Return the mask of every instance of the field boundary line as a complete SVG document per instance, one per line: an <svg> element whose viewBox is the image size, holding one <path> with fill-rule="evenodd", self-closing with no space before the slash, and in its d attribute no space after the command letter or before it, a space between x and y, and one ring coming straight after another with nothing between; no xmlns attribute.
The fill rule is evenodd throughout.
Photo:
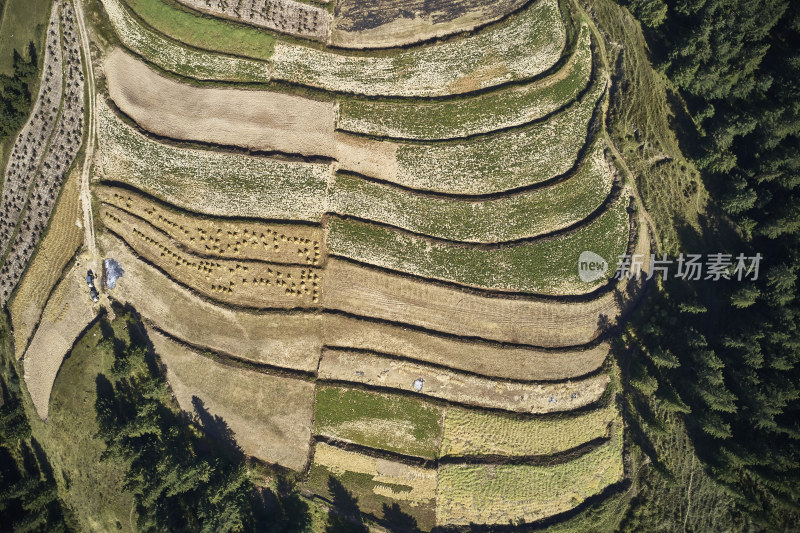
<svg viewBox="0 0 800 533"><path fill-rule="evenodd" d="M572 377L549 380L527 380L499 377L461 369L410 357L396 354L361 348L331 345L323 342L321 360L326 351L353 353L366 356L374 356L394 360L400 362L406 362L431 368L504 383L526 385L556 384L572 382L598 376L606 372L604 366L608 357L593 371ZM564 356L568 357L569 352L565 352Z"/></svg>
<svg viewBox="0 0 800 533"><path fill-rule="evenodd" d="M427 403L444 408L456 407L496 414L512 415L527 420L557 418L567 413L577 415L593 411L608 406L608 391L611 384L607 384L602 394L595 400L579 407L561 411L553 411L537 413L524 411L518 411L463 402L443 398L439 396L429 396L425 392L419 393L411 390L351 381L340 379L317 377L315 383L333 386L343 386L348 388L387 394L392 394L409 398L422 399Z"/></svg>
<svg viewBox="0 0 800 533"><path fill-rule="evenodd" d="M175 280L161 268L142 257L131 247L125 239L110 229L104 228L109 236L120 242L135 258L198 298L212 305L235 311L256 314L279 314L288 316L298 314L331 314L362 321L375 323L397 328L404 328L450 340L465 342L480 342L488 346L515 348L534 351L551 352L573 352L596 346L605 341L613 333L612 329L605 330L588 342L576 345L548 346L504 341L471 335L462 335L450 333L414 324L354 313L330 307L297 307L289 308L267 307L247 307L229 304L211 298Z"/></svg>
<svg viewBox="0 0 800 533"><path fill-rule="evenodd" d="M518 247L528 244L535 244L554 240L575 234L605 213L613 202L619 199L625 189L617 184L613 184L610 192L599 206L583 218L565 227L530 236L502 241L484 242L464 241L434 236L384 222L349 214L343 214L333 211L327 211L323 216L322 226L326 226L326 218L334 218L346 221L348 220L378 226L387 230L404 234L416 239L448 246L457 249L469 249L490 251L501 250Z"/></svg>

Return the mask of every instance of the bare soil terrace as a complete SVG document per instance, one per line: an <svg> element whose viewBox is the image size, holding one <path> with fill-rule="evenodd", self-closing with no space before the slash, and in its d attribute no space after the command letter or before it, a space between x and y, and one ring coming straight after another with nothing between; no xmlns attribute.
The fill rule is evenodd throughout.
<svg viewBox="0 0 800 533"><path fill-rule="evenodd" d="M314 384L308 381L268 375L243 369L221 365L171 340L152 329L147 330L155 351L167 368L167 378L174 394L183 410L197 415L202 422L205 417L221 417L234 434L237 442L246 454L299 471L304 471L308 458L313 410Z"/></svg>

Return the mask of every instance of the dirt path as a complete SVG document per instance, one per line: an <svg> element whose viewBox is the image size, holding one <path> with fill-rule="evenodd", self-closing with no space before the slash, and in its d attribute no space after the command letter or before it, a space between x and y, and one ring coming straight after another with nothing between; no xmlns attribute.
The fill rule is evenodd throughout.
<svg viewBox="0 0 800 533"><path fill-rule="evenodd" d="M610 97L606 96L602 103L602 114L603 118L602 133L607 142L607 144L615 159L615 163L621 168L628 179L629 189L636 201L638 214L649 227L649 232L655 241L656 249L651 252L655 252L662 249L661 244L654 221L646 209L637 187L635 178L606 127L606 118L608 114L609 101ZM581 17L588 23L598 45L608 85L611 86L611 66L609 62L604 37L597 27L592 16L588 14L580 2L574 2Z"/></svg>
<svg viewBox="0 0 800 533"><path fill-rule="evenodd" d="M85 68L88 96L87 102L88 106L88 132L86 149L81 173L80 188L80 194L83 213L83 221L85 233L85 241L90 257L90 262L94 263L98 261L95 237L95 232L89 184L91 167L93 163L96 137L96 124L95 85L87 30L85 26L83 8L80 0L75 0L75 6L78 26L85 64Z"/></svg>

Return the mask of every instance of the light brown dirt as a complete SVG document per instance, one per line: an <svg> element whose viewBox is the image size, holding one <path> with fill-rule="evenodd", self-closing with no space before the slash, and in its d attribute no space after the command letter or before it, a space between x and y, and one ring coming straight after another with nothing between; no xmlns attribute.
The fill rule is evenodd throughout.
<svg viewBox="0 0 800 533"><path fill-rule="evenodd" d="M208 359L162 335L150 328L148 334L156 352L166 366L168 381L182 409L197 413L194 397L199 398L210 415L221 418L234 434L237 442L246 454L299 471L304 470L308 459L313 411L314 385L308 381L275 376L223 365Z"/></svg>
<svg viewBox="0 0 800 533"><path fill-rule="evenodd" d="M397 165L396 155L399 144L391 142L374 140L344 133L339 132L335 133L336 157L338 164L338 168L392 182L396 179Z"/></svg>
<svg viewBox="0 0 800 533"><path fill-rule="evenodd" d="M97 308L93 306L85 280L86 271L83 263L77 263L58 285L49 299L42 315L41 322L23 358L24 377L26 386L39 416L43 419L48 418L50 393L62 362L78 337L97 315Z"/></svg>
<svg viewBox="0 0 800 533"><path fill-rule="evenodd" d="M341 351L323 350L319 373L321 379L349 381L411 392L468 405L528 413L544 413L574 410L597 401L605 390L609 382L609 375L602 374L582 380L555 383L527 384L503 382L441 369L422 364L402 361L370 354ZM421 390L416 390L413 383L422 381Z"/></svg>
<svg viewBox="0 0 800 533"><path fill-rule="evenodd" d="M276 151L294 154L333 156L335 152L333 139L334 121L334 104L274 92L194 86L177 82L160 74L122 50L116 49L108 55L104 67L110 96L121 110L146 130L165 137L224 145L234 145L262 151Z"/></svg>

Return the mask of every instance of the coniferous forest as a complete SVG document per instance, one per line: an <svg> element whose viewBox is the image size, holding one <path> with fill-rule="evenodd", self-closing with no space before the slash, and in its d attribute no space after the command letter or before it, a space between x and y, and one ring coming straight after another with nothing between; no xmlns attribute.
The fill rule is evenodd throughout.
<svg viewBox="0 0 800 533"><path fill-rule="evenodd" d="M652 408L678 414L686 423L700 459L733 502L740 524L770 531L796 530L800 516L800 335L800 306L797 279L800 261L800 3L781 0L685 0L673 2L633 0L628 6L647 28L645 32L655 65L680 90L676 124L683 151L694 161L710 194L710 212L703 235L683 245L689 253L762 254L758 279L750 283L669 280L632 328L638 348L648 357L633 358L631 377L644 418L653 420Z"/></svg>

